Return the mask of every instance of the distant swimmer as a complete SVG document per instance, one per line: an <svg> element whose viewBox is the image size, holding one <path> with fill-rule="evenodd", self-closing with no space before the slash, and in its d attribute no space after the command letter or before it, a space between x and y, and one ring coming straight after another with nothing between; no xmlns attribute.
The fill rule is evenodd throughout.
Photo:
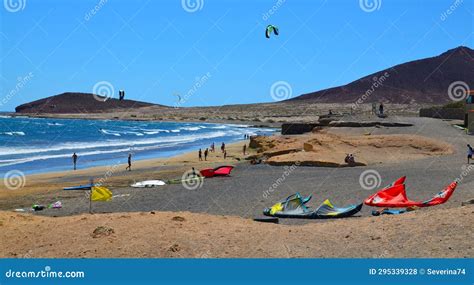
<svg viewBox="0 0 474 285"><path fill-rule="evenodd" d="M73 169L76 170L76 166L78 157L76 153L74 152L72 156L73 162Z"/></svg>

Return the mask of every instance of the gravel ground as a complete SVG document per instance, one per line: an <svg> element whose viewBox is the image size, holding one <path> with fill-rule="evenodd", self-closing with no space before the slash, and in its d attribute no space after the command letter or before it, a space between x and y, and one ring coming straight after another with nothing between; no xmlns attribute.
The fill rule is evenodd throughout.
<svg viewBox="0 0 474 285"><path fill-rule="evenodd" d="M359 182L360 175L367 170L376 170L380 175L380 187L385 186L401 176L407 175L407 192L410 199L417 200L424 200L431 197L457 178L462 178L462 182L450 200L439 208L459 207L462 201L474 198L474 177L472 173L462 174L465 163L466 143L474 144L474 138L451 126L452 122L426 118L412 118L402 117L400 121L413 123L414 127L390 128L338 128L333 131L339 133L354 134L370 131L374 134L397 134L401 133L416 134L442 140L452 144L456 152L452 155L433 157L420 160L375 166L344 168L297 167L292 171L287 168L278 166L238 164L230 177L207 179L203 182L202 187L195 190L187 190L181 185L169 185L152 189L137 189L131 188L111 189L114 195L126 195L109 202L94 202L92 208L95 213L141 211L185 211L223 215L231 215L251 218L261 215L263 209L293 193L299 192L305 195L313 194L313 198L310 204L316 207L328 197L336 207L360 202L376 191L363 189ZM78 191L75 197L62 200L63 208L59 210L46 210L37 213L42 215L63 216L88 212L89 203L84 193ZM315 221L287 219L281 223L306 223ZM364 207L358 216L369 216L372 208ZM278 180L283 181L276 187L271 187ZM429 211L428 207L419 211Z"/></svg>

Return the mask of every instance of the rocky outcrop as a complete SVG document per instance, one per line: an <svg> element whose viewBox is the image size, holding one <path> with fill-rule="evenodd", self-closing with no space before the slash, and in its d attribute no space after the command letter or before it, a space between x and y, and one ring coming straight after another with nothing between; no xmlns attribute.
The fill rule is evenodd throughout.
<svg viewBox="0 0 474 285"><path fill-rule="evenodd" d="M318 123L284 123L286 124L282 124L281 130L281 134L284 135L288 135L301 134L309 132L311 132L315 127L322 126Z"/></svg>
<svg viewBox="0 0 474 285"><path fill-rule="evenodd" d="M426 117L443 119L464 120L465 111L461 108L449 108L433 107L431 108L426 108L420 109L419 116L422 117Z"/></svg>

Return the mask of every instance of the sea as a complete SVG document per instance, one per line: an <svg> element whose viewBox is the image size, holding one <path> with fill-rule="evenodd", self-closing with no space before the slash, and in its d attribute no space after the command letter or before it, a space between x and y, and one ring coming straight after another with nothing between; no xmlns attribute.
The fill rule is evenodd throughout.
<svg viewBox="0 0 474 285"><path fill-rule="evenodd" d="M187 152L196 151L196 157L198 149L209 147L213 142L218 150L222 142L226 144L243 140L245 134L252 135L266 135L274 133L277 129L267 128L257 128L246 125L199 123L133 121L103 120L57 119L0 116L0 175L4 175L13 170L29 174L68 170L72 169L72 156L75 151L78 156L77 168L82 169L95 166L114 165L118 163L126 163L129 152L133 154L133 160L168 157Z"/></svg>

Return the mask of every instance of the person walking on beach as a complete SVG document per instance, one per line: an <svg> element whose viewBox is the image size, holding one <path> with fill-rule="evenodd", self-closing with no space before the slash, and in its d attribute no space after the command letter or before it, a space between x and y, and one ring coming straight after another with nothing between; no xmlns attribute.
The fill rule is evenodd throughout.
<svg viewBox="0 0 474 285"><path fill-rule="evenodd" d="M205 152L204 150L204 156L206 162L207 160L208 152L208 148L206 148Z"/></svg>
<svg viewBox="0 0 474 285"><path fill-rule="evenodd" d="M246 153L246 144L244 144L243 147L243 154L245 157Z"/></svg>
<svg viewBox="0 0 474 285"><path fill-rule="evenodd" d="M224 148L224 158L225 160L227 156L227 152Z"/></svg>
<svg viewBox="0 0 474 285"><path fill-rule="evenodd" d="M127 165L126 170L129 169L127 170L131 171L131 163L132 155L130 152L128 155L128 167Z"/></svg>
<svg viewBox="0 0 474 285"><path fill-rule="evenodd" d="M221 146L221 150L224 154L225 150L225 143L223 142Z"/></svg>
<svg viewBox="0 0 474 285"><path fill-rule="evenodd" d="M78 157L76 153L74 152L72 156L73 162L73 169L76 170L77 159Z"/></svg>
<svg viewBox="0 0 474 285"><path fill-rule="evenodd" d="M213 142L211 146L211 152L215 152L215 143Z"/></svg>
<svg viewBox="0 0 474 285"><path fill-rule="evenodd" d="M202 151L200 148L198 152L199 161L202 161Z"/></svg>
<svg viewBox="0 0 474 285"><path fill-rule="evenodd" d="M474 150L470 144L467 144L468 149L467 154L467 163L470 164L470 158L471 160L474 153Z"/></svg>

